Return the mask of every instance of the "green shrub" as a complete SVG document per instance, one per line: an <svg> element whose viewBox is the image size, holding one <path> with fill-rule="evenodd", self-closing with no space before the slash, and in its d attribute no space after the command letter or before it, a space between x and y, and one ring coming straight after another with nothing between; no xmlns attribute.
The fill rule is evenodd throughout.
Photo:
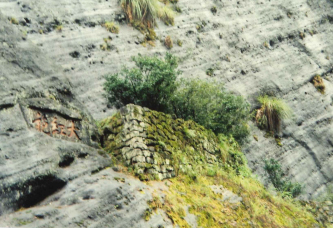
<svg viewBox="0 0 333 228"><path fill-rule="evenodd" d="M109 102L117 107L131 103L150 108L154 110L167 112L171 98L177 88L176 82L177 76L181 73L175 69L178 67L177 58L167 53L164 60L155 57L141 56L141 55L132 58L135 63L136 67L130 69L126 67L123 68L120 73L110 75L106 77L106 81L103 88L106 90Z"/></svg>
<svg viewBox="0 0 333 228"><path fill-rule="evenodd" d="M215 82L211 83L199 80L182 80L171 102L172 106L172 111L178 118L182 118L186 120L190 119L209 129L213 130L216 134L221 133L227 135L232 135L236 140L240 141L244 140L249 133L247 122L250 118L249 111L250 106L241 96L237 96L226 91L221 83Z"/></svg>
<svg viewBox="0 0 333 228"><path fill-rule="evenodd" d="M265 128L269 131L273 132L278 133L280 132L281 124L282 120L285 119L289 118L292 116L292 112L289 106L282 100L274 97L270 97L266 95L267 96L261 96L257 99L261 104L261 108L257 110L256 119L256 121L259 126L260 127Z"/></svg>
<svg viewBox="0 0 333 228"><path fill-rule="evenodd" d="M296 197L301 194L302 190L302 186L298 183L291 183L293 182L287 180L283 180L284 174L282 170L281 166L276 160L272 159L268 160L267 161L266 159L264 168L267 173L268 173L270 181L271 181L273 185L276 189L277 190L284 193L284 195L289 195L293 197Z"/></svg>

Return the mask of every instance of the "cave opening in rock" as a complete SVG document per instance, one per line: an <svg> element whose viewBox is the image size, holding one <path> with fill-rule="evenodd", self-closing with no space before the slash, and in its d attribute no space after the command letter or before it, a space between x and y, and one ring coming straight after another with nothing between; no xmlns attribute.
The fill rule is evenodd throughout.
<svg viewBox="0 0 333 228"><path fill-rule="evenodd" d="M53 175L46 175L44 176L39 176L33 179L31 179L27 181L22 185L24 189L20 189L21 195L21 196L17 204L18 208L27 208L35 206L49 196L53 194L64 187L67 183L65 181L60 179Z"/></svg>

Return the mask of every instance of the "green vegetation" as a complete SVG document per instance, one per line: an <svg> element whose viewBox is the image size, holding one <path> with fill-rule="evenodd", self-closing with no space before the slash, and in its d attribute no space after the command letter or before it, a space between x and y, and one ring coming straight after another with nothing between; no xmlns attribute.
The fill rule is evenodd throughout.
<svg viewBox="0 0 333 228"><path fill-rule="evenodd" d="M215 15L217 12L217 8L218 7L214 6L211 8L211 12Z"/></svg>
<svg viewBox="0 0 333 228"><path fill-rule="evenodd" d="M55 29L56 31L61 32L63 28L63 26L64 25L60 24L56 26Z"/></svg>
<svg viewBox="0 0 333 228"><path fill-rule="evenodd" d="M192 226L184 219L187 213L183 208L188 208L189 213L196 215L197 221L199 227L256 227L260 228L275 227L325 227L318 224L313 215L302 206L300 202L290 198L283 198L282 193L275 196L271 195L258 180L254 180L247 172L246 175L238 174L233 171L223 169L216 166L213 170L208 168L206 169L195 168L195 174L191 173L181 173L175 178L171 179L167 182L168 190L163 192L164 197L163 200L158 197L158 191L148 203L149 207L144 216L149 219L153 213L157 213L157 209L162 210L166 213L175 226L190 228ZM238 203L232 203L224 199L223 195L212 192L211 186L220 186L242 197L242 201ZM228 153L228 150L224 152Z"/></svg>
<svg viewBox="0 0 333 228"><path fill-rule="evenodd" d="M19 24L16 18L12 17L10 19L10 23L13 24L18 25Z"/></svg>
<svg viewBox="0 0 333 228"><path fill-rule="evenodd" d="M183 43L181 40L177 40L177 45L180 47L182 47Z"/></svg>
<svg viewBox="0 0 333 228"><path fill-rule="evenodd" d="M258 99L261 105L261 108L257 110L256 116L255 118L258 125L258 126L263 128L269 131L274 133L278 133L280 132L281 124L282 120L285 119L289 118L292 116L292 112L290 108L285 102L280 99L274 97L270 97L266 95L264 96L260 96Z"/></svg>
<svg viewBox="0 0 333 228"><path fill-rule="evenodd" d="M270 180L276 189L277 190L283 193L283 196L291 196L295 198L296 197L301 194L302 190L302 186L298 183L293 183L289 181L283 180L284 174L282 170L281 166L276 160L272 159L271 160L267 160L266 159L264 168L267 173L268 173L269 177Z"/></svg>
<svg viewBox="0 0 333 228"><path fill-rule="evenodd" d="M213 76L214 74L214 70L215 72L214 68L210 68L206 70L206 74L209 76Z"/></svg>
<svg viewBox="0 0 333 228"><path fill-rule="evenodd" d="M250 117L249 113L250 109L249 105L241 96L237 96L225 90L222 84L214 81L211 83L199 80L182 80L180 85L173 98L172 102L172 111L178 118L182 118L186 120L190 119L198 123L208 129L210 129L217 134L221 133L227 135L231 135L238 141L243 141L249 133L249 129L247 123Z"/></svg>
<svg viewBox="0 0 333 228"><path fill-rule="evenodd" d="M132 58L136 65L137 66L131 69L124 67L120 73L106 76L106 83L104 84L104 88L108 94L108 98L111 104L120 107L121 105L125 105L131 103L150 108L151 109L159 111L166 111L168 108L170 100L177 88L176 83L177 76L181 73L176 70L178 64L176 58L170 54L166 54L164 60L155 57L142 56L134 57Z"/></svg>
<svg viewBox="0 0 333 228"><path fill-rule="evenodd" d="M321 94L325 94L325 88L326 88L324 83L323 80L320 75L316 75L312 80L313 81L311 81L314 86Z"/></svg>
<svg viewBox="0 0 333 228"><path fill-rule="evenodd" d="M131 103L150 108L150 109L164 112L186 120L192 120L213 131L217 134L222 133L226 135L231 135L241 143L249 133L247 122L250 117L249 104L241 97L226 91L221 83L213 82L211 83L199 80L183 80L176 84L177 76L181 73L175 69L178 65L175 57L170 54L166 54L164 61L154 57L141 56L133 57L136 67L131 69L124 67L120 73L106 76L106 82L103 87L107 93L110 104L119 107Z"/></svg>
<svg viewBox="0 0 333 228"><path fill-rule="evenodd" d="M108 31L112 33L118 34L119 32L119 26L117 25L113 22L106 22L103 24L101 25L107 29L107 31Z"/></svg>

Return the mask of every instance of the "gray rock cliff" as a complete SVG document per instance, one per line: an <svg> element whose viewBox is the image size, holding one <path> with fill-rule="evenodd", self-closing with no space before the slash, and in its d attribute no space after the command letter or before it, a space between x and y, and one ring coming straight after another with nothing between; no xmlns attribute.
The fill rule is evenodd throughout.
<svg viewBox="0 0 333 228"><path fill-rule="evenodd" d="M274 158L280 161L289 178L302 184L305 188L304 198L314 198L325 192L328 184L332 182L333 175L332 136L331 124L332 114L332 32L333 16L332 11L333 3L329 0L300 0L252 1L248 0L238 1L198 1L180 0L178 4L183 12L176 17L175 26L171 27L161 24L155 31L162 41L169 34L174 41L179 40L183 41L183 47L176 46L170 51L182 59L180 66L184 77L196 77L207 78L206 69L214 68L213 78L224 82L228 90L241 94L249 100L255 109L258 105L256 99L261 93L270 93L284 99L294 110L294 118L284 123L282 135L282 147L278 147L273 139L267 139L263 137L265 133L252 126L253 134L258 136L259 141L252 140L244 150L250 165L264 181L263 159ZM77 98L97 120L111 115L115 110L108 106L102 91L103 75L116 72L125 64L130 64L130 57L138 53L163 55L167 50L161 42L157 41L156 47L144 47L138 43L144 38L141 33L126 24L122 16L121 9L117 1L80 0L40 1L21 0L23 1L1 1L0 9L5 16L17 18L19 24L14 26L22 33L17 32L15 39L20 40L21 45L26 46L31 42L38 46L45 56L63 67L63 74L70 80ZM317 74L322 75L326 86L326 95L321 95L309 81ZM100 25L104 20L109 21L119 20L121 24L119 34L112 34ZM99 48L104 43L103 38L108 38L111 46L110 51L104 51ZM62 31L56 31L55 25L62 23ZM217 13L213 14L210 9L217 6Z"/></svg>

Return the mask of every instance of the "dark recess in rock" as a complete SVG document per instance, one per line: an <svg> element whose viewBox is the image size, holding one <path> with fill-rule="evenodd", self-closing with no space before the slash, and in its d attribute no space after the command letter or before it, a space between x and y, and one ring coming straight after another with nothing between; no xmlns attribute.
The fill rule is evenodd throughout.
<svg viewBox="0 0 333 228"><path fill-rule="evenodd" d="M59 163L59 167L60 167L64 168L70 166L71 164L75 159L73 155L67 155L69 154L62 156L60 161Z"/></svg>
<svg viewBox="0 0 333 228"><path fill-rule="evenodd" d="M25 194L24 195L23 193L21 198L17 201L17 208L28 208L36 205L46 198L62 188L66 185L66 182L60 179L53 175L49 174L50 175L41 176L34 178L36 179L31 179L27 181L20 186L15 186L12 188L25 192L30 192ZM23 186L23 189L20 187ZM31 186L31 189L28 188Z"/></svg>
<svg viewBox="0 0 333 228"><path fill-rule="evenodd" d="M70 56L74 58L79 58L80 57L80 53L78 51L74 51L74 52L69 53Z"/></svg>

